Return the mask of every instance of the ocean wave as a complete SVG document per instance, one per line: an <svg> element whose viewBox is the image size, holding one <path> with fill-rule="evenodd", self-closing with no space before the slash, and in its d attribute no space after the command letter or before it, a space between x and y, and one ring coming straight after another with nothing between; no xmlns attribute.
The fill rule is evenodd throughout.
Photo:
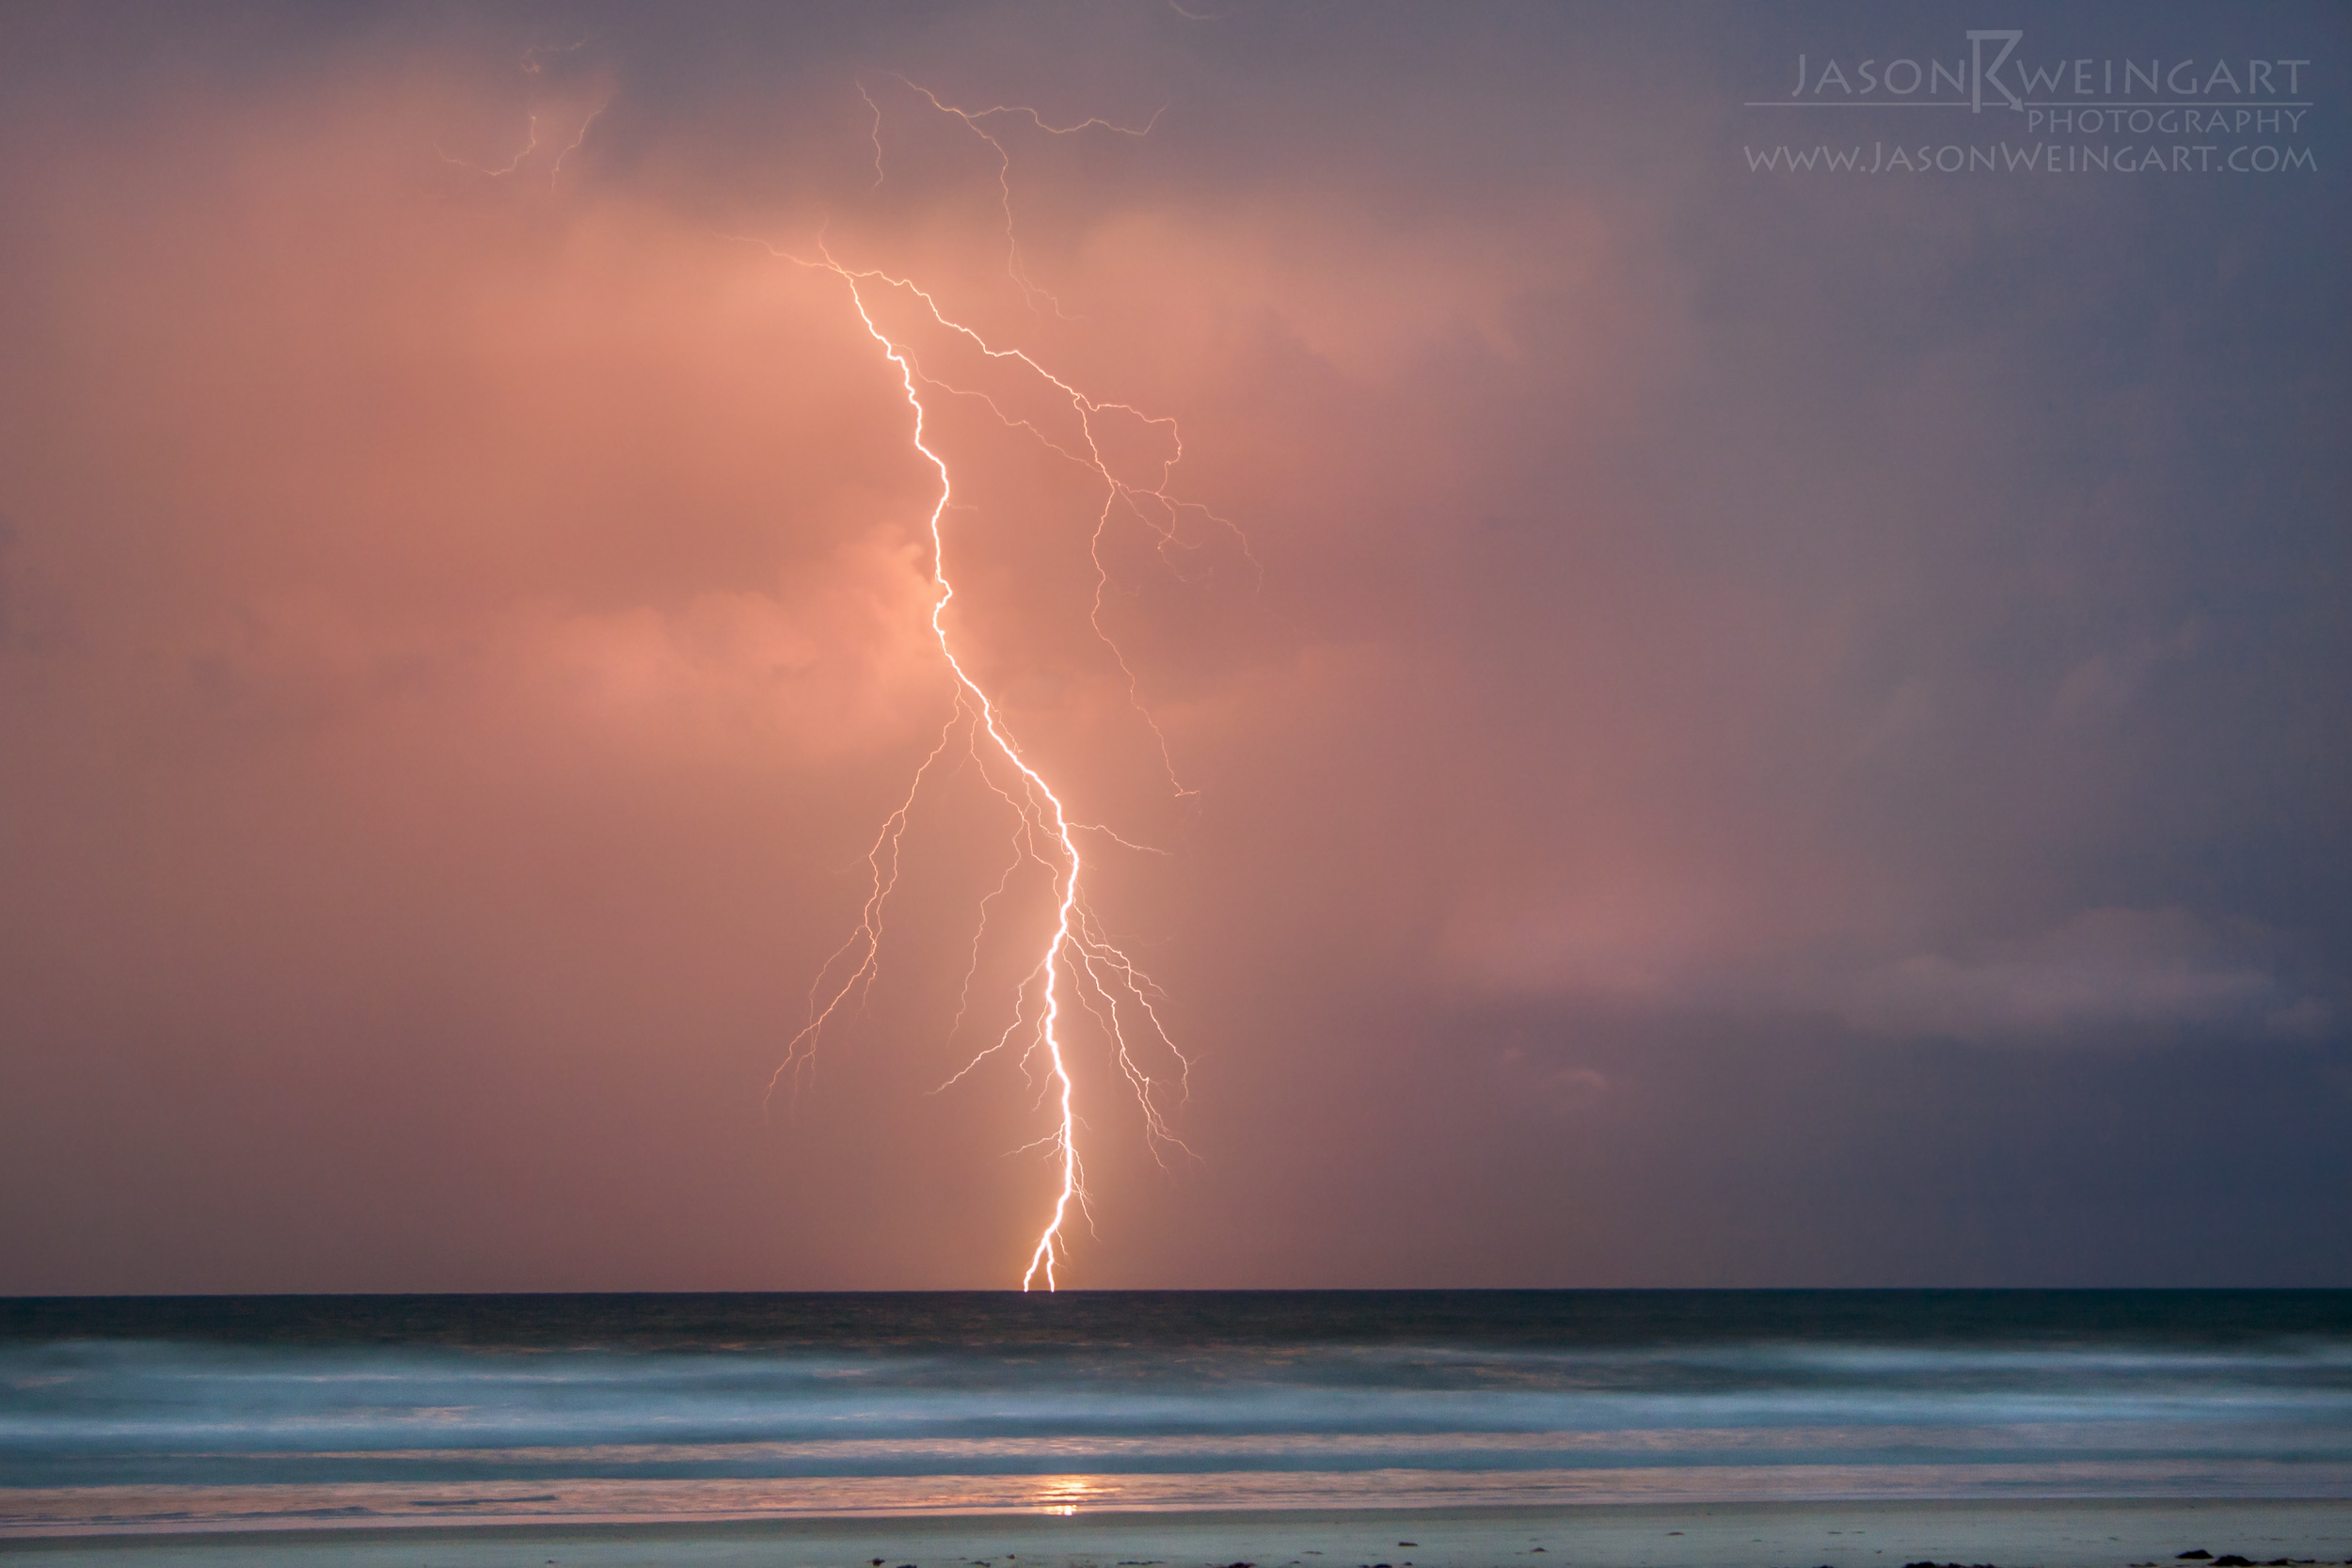
<svg viewBox="0 0 2352 1568"><path fill-rule="evenodd" d="M469 1307L475 1343L387 1332L379 1306L350 1308L367 1337L0 1338L0 1488L16 1497L64 1487L612 1482L915 1481L927 1476L1298 1474L1555 1475L1645 1470L1984 1469L2007 1464L2203 1466L2209 1475L2352 1464L2352 1334L2135 1333L1961 1342L1922 1333L1915 1342L1653 1336L1649 1343L1497 1343L1494 1337L1340 1341L1215 1334L1216 1307L1196 1303L1186 1336L1074 1334L1067 1343L978 1343L912 1333L886 1314L871 1340L811 1335L783 1345L723 1321L702 1344L682 1344L670 1328L647 1350L608 1333L618 1308L597 1306L591 1335L535 1302L533 1334L502 1333L488 1307Z"/></svg>

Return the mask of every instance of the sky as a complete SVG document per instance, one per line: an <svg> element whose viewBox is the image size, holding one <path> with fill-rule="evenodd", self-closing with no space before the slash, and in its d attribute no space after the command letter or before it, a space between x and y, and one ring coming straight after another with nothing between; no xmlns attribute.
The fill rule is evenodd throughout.
<svg viewBox="0 0 2352 1568"><path fill-rule="evenodd" d="M1052 1077L1034 1051L1039 945L1050 939L1059 853L1025 859L930 622L941 473L916 444L888 338L923 376L924 437L954 484L940 533L956 596L941 625L1026 758L1086 828L1084 894L1105 936L1148 970L1169 1041L1139 1042L1137 1070L1168 1099L1155 1141L1098 1026L1064 1029L1088 1194L1059 1281L1088 1287L2352 1285L2352 275L2343 118L2352 16L2331 6L297 6L13 8L0 16L0 1293L1017 1287L1057 1186ZM810 1038L869 893L868 850L945 736L906 808L871 980ZM1078 420L1045 372L1103 408L1088 466ZM2083 105L2150 104L2158 127L2093 123ZM2169 85L2127 97L2097 79L2161 64ZM1182 502L1111 506L1107 475Z"/></svg>

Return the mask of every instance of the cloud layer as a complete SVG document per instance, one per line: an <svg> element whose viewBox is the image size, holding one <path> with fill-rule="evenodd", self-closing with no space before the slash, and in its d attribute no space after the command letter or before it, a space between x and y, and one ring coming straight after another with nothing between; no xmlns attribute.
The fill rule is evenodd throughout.
<svg viewBox="0 0 2352 1568"><path fill-rule="evenodd" d="M1085 1104L1096 1212L1074 1270L1086 1284L2338 1282L2352 1276L2341 1116L2351 1089L2345 686L2344 198L2335 181L1844 182L1752 174L1741 100L1780 88L1788 56L1942 43L1925 9L1765 19L1666 11L1184 15L1145 8L778 15L763 9L479 17L257 10L212 30L149 9L12 19L0 85L0 1291L1000 1285L1047 1193L1034 1086L1009 1064L931 1093L1007 1022L1038 889L1008 884L959 1026L976 908L1003 872L1009 831L976 767L946 767L913 816L879 983L795 1091L762 1101L814 975L857 914L869 843L951 710L926 623L934 486L898 381L820 256L920 281L947 311L1105 400L1182 422L1175 492L1214 511L1102 514L1066 398L874 289L941 392L927 428L955 467L953 632L1083 816L1172 855L1104 850L1102 910L1150 958L1195 1064L1184 1157L1160 1166L1097 1058ZM2341 56L2341 17L2285 7L2144 46ZM1106 417L1106 461L1146 478L1175 454L1166 425ZM2267 1171L2150 1162L2219 1135L2291 1149ZM2036 26L2052 51L2156 25L2122 8Z"/></svg>

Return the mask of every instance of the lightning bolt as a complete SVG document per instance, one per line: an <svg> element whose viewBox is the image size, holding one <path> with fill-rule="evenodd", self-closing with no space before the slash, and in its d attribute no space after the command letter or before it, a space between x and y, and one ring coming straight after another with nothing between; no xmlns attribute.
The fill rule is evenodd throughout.
<svg viewBox="0 0 2352 1568"><path fill-rule="evenodd" d="M470 169L491 179L501 180L517 173L542 150L541 114L533 111L528 118L526 144L502 166L492 167L453 155L437 146L437 150L445 163ZM546 174L551 189L566 160L581 149L595 124L610 103L610 89L604 98L585 111L571 140L557 150ZM573 44L558 46L533 46L523 53L520 70L533 78L545 74L541 57L576 54L595 40L585 37Z"/></svg>
<svg viewBox="0 0 2352 1568"><path fill-rule="evenodd" d="M1043 1100L1055 1104L1054 1131L1026 1147L1048 1148L1058 1169L1058 1188L1023 1274L1023 1289L1057 1290L1073 1209L1089 1218L1069 1032L1073 1010L1084 1012L1111 1046L1113 1060L1142 1111L1147 1147L1186 1148L1168 1127L1160 1101L1172 1085L1142 1065L1146 1047L1155 1047L1175 1062L1172 1091L1182 1100L1191 1063L1169 1036L1159 1009L1166 993L1109 934L1086 900L1083 834L1095 834L1130 850L1165 853L1078 818L1017 740L998 703L960 657L946 619L957 592L945 565L947 517L957 508L954 472L932 437L932 399L977 399L1002 423L1091 474L1104 498L1089 544L1097 581L1088 622L1125 676L1129 703L1152 730L1173 794L1192 795L1176 776L1167 737L1139 701L1134 669L1102 622L1109 574L1102 553L1104 536L1122 511L1152 532L1160 557L1173 564L1184 519L1195 516L1231 532L1248 555L1248 542L1231 521L1171 492L1184 446L1175 420L1089 396L1020 347L999 347L943 309L936 296L909 278L841 262L819 233L812 258L753 240L777 259L836 277L866 333L897 372L912 419L911 446L937 475L938 491L928 518L932 594L928 625L952 683L953 702L946 722L867 851L868 889L857 924L812 982L806 1022L790 1041L769 1087L808 1064L826 1027L854 997L861 1005L878 974L885 909L898 883L904 835L916 799L962 730L967 757L1013 816L1012 855L995 888L982 898L952 1037L967 1010L991 906L1025 863L1049 871L1055 924L1015 990L1012 1023L939 1087L945 1090L1025 1037L1021 1063L1043 1062ZM924 371L912 344L878 320L878 299L914 301L916 316L1000 366L1017 369L1061 397L1076 418L1077 442L1059 440L979 389L952 384ZM1039 297L1060 307L1028 277L1013 224L1009 153L985 123L993 117L1014 115L1057 136L1096 128L1140 137L1160 117L1137 130L1097 119L1058 126L1024 105L965 110L908 81L936 110L958 119L994 150L1006 220L1007 272L1033 310ZM1149 483L1121 477L1104 455L1096 422L1108 414L1129 418L1166 436L1168 452ZM860 82L858 91L873 114L874 184L882 182L881 108Z"/></svg>
<svg viewBox="0 0 2352 1568"><path fill-rule="evenodd" d="M492 179L501 179L515 173L540 147L538 115L534 113L528 117L526 144L505 165L494 168L454 156L437 147L437 150L445 162L453 166L471 169Z"/></svg>
<svg viewBox="0 0 2352 1568"><path fill-rule="evenodd" d="M1043 298L1060 319L1069 320L1057 298L1031 280L1022 258L1013 215L1010 152L985 122L997 116L1025 119L1038 132L1056 136L1076 135L1094 128L1138 139L1149 135L1166 110L1165 104L1141 127L1130 127L1094 117L1068 126L1050 123L1036 108L1025 105L996 105L971 111L944 101L930 89L901 75L896 78L943 114L956 118L997 155L997 179L1005 222L1007 273L1034 311L1037 299ZM878 180L880 168L880 108L874 107Z"/></svg>

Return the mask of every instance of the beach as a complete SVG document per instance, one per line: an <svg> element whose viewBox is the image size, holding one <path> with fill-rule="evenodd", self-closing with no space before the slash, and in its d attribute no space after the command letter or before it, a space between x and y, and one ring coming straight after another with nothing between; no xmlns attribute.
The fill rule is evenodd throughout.
<svg viewBox="0 0 2352 1568"><path fill-rule="evenodd" d="M1900 1568L1901 1564L2170 1566L2194 1550L2257 1562L2352 1560L2352 1338L2337 1293L1175 1292L1037 1300L1012 1295L254 1299L20 1304L0 1344L0 1552L14 1561L416 1565L759 1564L766 1568L1437 1568L1751 1564L1757 1568Z"/></svg>
<svg viewBox="0 0 2352 1568"><path fill-rule="evenodd" d="M1497 1568L1504 1563L1563 1568L1864 1568L1928 1561L2038 1568L2175 1567L2182 1552L2337 1563L2352 1560L2352 1501L1969 1500L1418 1511L1319 1511L803 1518L688 1522L341 1528L0 1539L0 1557L19 1568L226 1568L246 1564L342 1568Z"/></svg>

